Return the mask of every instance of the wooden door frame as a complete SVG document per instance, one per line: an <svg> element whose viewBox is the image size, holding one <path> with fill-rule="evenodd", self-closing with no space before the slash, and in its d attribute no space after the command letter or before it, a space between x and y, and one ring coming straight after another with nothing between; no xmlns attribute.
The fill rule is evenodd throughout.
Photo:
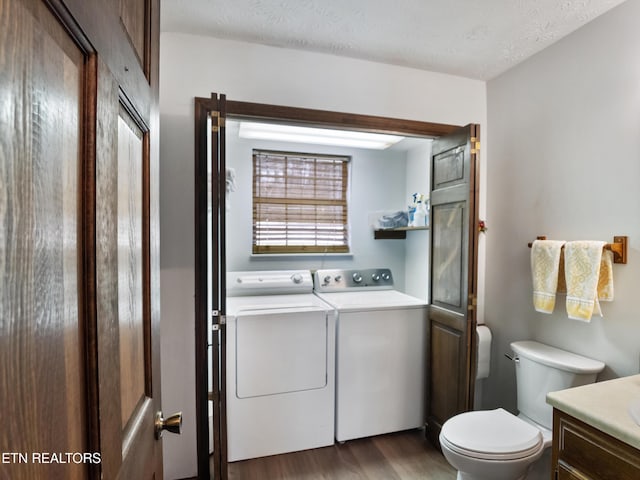
<svg viewBox="0 0 640 480"><path fill-rule="evenodd" d="M211 98L195 98L195 156L194 179L195 245L195 263L194 267L195 281L195 371L197 464L198 479L210 479L208 410L209 394L208 343L208 294L207 290L208 276L208 178L208 146L207 123L209 112L217 110L217 95L213 94ZM217 279L213 278L213 290L218 290ZM214 432L214 449L218 444L219 440ZM217 172L212 172L212 183L217 180ZM218 377L214 371L214 386L218 381Z"/></svg>
<svg viewBox="0 0 640 480"><path fill-rule="evenodd" d="M468 311L468 327L470 331L467 336L467 345L468 355L466 368L468 376L472 381L467 387L467 405L471 410L474 404L475 392L475 382L477 371L477 343L475 339L478 316L478 264L480 231L478 227L480 219L479 204L480 170L479 165L481 128L479 124L472 124L471 141L471 162L469 198L472 203L469 235L468 284L471 295Z"/></svg>
<svg viewBox="0 0 640 480"><path fill-rule="evenodd" d="M217 109L216 94L212 94L211 98L195 97L195 183L194 187L195 201L195 315L196 423L198 478L202 480L210 480L209 459L208 405L209 397L208 387L207 298L206 284L207 280L207 158L208 148L206 130L208 112ZM438 137L456 131L461 126L445 124L322 110L227 100L226 113L227 118L261 120L304 125L420 137ZM214 441L220 435L226 435L226 419L221 424L221 432L214 432ZM220 181L216 172L212 172L212 184L217 186ZM226 469L223 465L220 472L220 480L226 480ZM214 384L218 375L214 371Z"/></svg>

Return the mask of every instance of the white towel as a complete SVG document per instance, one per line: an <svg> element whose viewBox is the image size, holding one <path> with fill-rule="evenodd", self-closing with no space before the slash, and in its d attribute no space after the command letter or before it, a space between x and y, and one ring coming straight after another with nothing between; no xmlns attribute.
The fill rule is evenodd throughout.
<svg viewBox="0 0 640 480"><path fill-rule="evenodd" d="M232 168L226 168L226 212L230 211L230 193L235 192L237 188L236 183L236 171Z"/></svg>
<svg viewBox="0 0 640 480"><path fill-rule="evenodd" d="M532 245L531 256L531 265L533 281L533 301L535 310L544 313L552 313L555 305L561 250L565 242L560 240L535 240Z"/></svg>
<svg viewBox="0 0 640 480"><path fill-rule="evenodd" d="M227 168L226 171L226 191L227 193L231 192L235 192L237 187L236 184L236 173L235 169L231 168Z"/></svg>

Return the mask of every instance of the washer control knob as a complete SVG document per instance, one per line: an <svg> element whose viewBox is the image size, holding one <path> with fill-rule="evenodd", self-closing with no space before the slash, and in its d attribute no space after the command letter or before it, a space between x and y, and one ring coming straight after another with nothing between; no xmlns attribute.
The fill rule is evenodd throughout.
<svg viewBox="0 0 640 480"><path fill-rule="evenodd" d="M390 274L388 272L384 272L383 274L382 272L382 278L384 281L388 281L390 278Z"/></svg>
<svg viewBox="0 0 640 480"><path fill-rule="evenodd" d="M376 273L372 274L372 279L374 282L378 282L380 279L380 274Z"/></svg>
<svg viewBox="0 0 640 480"><path fill-rule="evenodd" d="M359 273L357 272L352 275L352 277L353 281L357 284L361 283L363 279L362 275Z"/></svg>
<svg viewBox="0 0 640 480"><path fill-rule="evenodd" d="M331 276L330 275L326 275L328 276L325 276L323 280L324 284L329 284L331 280Z"/></svg>
<svg viewBox="0 0 640 480"><path fill-rule="evenodd" d="M334 281L337 283L338 283L342 280L342 276L341 275L337 275L334 277Z"/></svg>
<svg viewBox="0 0 640 480"><path fill-rule="evenodd" d="M291 276L291 280L292 280L294 284L300 284L303 282L303 278L301 274L297 273Z"/></svg>

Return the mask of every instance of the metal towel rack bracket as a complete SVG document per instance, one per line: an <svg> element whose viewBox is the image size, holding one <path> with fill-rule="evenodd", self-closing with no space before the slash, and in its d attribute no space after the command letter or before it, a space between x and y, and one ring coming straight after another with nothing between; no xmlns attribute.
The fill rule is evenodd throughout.
<svg viewBox="0 0 640 480"><path fill-rule="evenodd" d="M614 236L613 243L605 244L604 249L612 251L614 256L614 263L625 264L627 263L627 254L628 236ZM545 240L548 238L545 236L538 236L536 240ZM531 248L533 243L528 243L528 247Z"/></svg>

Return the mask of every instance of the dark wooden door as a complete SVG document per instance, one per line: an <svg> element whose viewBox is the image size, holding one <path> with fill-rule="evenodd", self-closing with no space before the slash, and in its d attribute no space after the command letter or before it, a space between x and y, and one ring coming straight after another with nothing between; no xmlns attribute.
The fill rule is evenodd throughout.
<svg viewBox="0 0 640 480"><path fill-rule="evenodd" d="M0 398L5 426L0 434L0 451L17 453L11 458L0 458L0 479L162 478L161 444L154 436L155 415L160 409L159 333L158 164L158 82L159 4L157 0L118 1L76 0L8 0L0 3L0 268Z"/></svg>
<svg viewBox="0 0 640 480"><path fill-rule="evenodd" d="M476 318L477 236L477 186L479 131L478 125L469 125L454 133L434 140L432 147L431 184L431 224L430 333L429 376L427 424L427 435L435 445L439 445L438 438L443 422L456 414L472 408L475 365L474 341Z"/></svg>

